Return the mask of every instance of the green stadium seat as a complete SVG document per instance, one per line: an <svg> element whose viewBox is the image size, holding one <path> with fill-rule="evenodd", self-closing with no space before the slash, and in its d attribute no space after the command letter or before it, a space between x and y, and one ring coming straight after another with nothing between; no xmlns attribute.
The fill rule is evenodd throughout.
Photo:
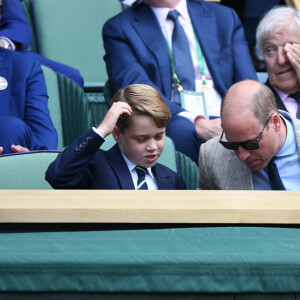
<svg viewBox="0 0 300 300"><path fill-rule="evenodd" d="M93 126L93 119L92 121L89 105L84 92L79 85L67 77L61 74L55 72L48 67L42 66L46 82L49 99L48 104L50 115L58 134L58 149L61 150L79 136Z"/></svg>
<svg viewBox="0 0 300 300"><path fill-rule="evenodd" d="M84 1L80 0L53 0L49 1L41 0L34 0L34 12L37 37L40 54L48 58L74 67L80 70L85 82L85 86L103 86L107 79L106 67L103 60L104 50L102 42L102 28L105 21L122 11L122 7L119 1L115 0L111 1L95 0Z"/></svg>
<svg viewBox="0 0 300 300"><path fill-rule="evenodd" d="M0 169L6 172L0 172L0 189L52 189L51 187L45 179L45 173L50 163L55 160L59 152L60 151L35 151L31 152L5 155L0 156Z"/></svg>

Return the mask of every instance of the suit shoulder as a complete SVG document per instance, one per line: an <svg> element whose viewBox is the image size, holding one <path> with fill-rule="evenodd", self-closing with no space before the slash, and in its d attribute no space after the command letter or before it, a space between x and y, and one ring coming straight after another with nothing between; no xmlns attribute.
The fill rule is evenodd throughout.
<svg viewBox="0 0 300 300"><path fill-rule="evenodd" d="M130 23L132 20L143 15L143 10L146 9L146 4L141 4L136 6L130 7L124 10L118 14L107 20L104 26L108 24L115 23L122 24L120 25L124 26L124 24Z"/></svg>
<svg viewBox="0 0 300 300"><path fill-rule="evenodd" d="M232 17L232 15L236 15L237 16L234 10L234 9L231 8L217 3L209 2L211 1L195 0L188 0L188 5L192 6L194 10L199 9L201 9L206 12L215 14L217 16L223 17L221 18L228 16Z"/></svg>
<svg viewBox="0 0 300 300"><path fill-rule="evenodd" d="M8 50L6 49L0 48L0 55L3 56L3 63L8 63L14 65L18 67L18 69L26 68L29 69L36 68L40 68L40 64L35 60L33 58L29 57L25 54L21 53L17 51Z"/></svg>

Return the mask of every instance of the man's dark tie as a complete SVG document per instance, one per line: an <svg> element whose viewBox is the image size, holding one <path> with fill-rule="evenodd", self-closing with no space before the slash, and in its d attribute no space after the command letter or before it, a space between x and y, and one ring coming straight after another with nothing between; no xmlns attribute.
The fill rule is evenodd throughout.
<svg viewBox="0 0 300 300"><path fill-rule="evenodd" d="M268 166L268 170L270 182L273 191L274 190L286 190L283 184L278 171L277 167L275 163L275 157L273 157Z"/></svg>
<svg viewBox="0 0 300 300"><path fill-rule="evenodd" d="M174 27L172 35L172 50L174 59L175 67L175 72L180 80L180 84L184 90L195 90L195 74L188 40L183 28L179 22L178 17L179 13L175 10L173 10L168 13L168 18L174 22ZM180 104L180 96L176 86L175 88L174 95L174 102Z"/></svg>
<svg viewBox="0 0 300 300"><path fill-rule="evenodd" d="M138 175L137 188L137 190L148 190L148 187L146 181L145 176L148 172L146 168L138 166L137 165L135 169Z"/></svg>
<svg viewBox="0 0 300 300"><path fill-rule="evenodd" d="M290 94L289 97L295 99L297 101L298 105L297 112L296 111L296 116L299 120L300 118L300 92L296 92L298 93Z"/></svg>

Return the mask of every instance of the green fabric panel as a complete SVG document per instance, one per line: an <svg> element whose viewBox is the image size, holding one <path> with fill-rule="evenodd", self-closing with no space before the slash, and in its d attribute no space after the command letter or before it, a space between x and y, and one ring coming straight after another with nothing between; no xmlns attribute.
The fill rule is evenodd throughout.
<svg viewBox="0 0 300 300"><path fill-rule="evenodd" d="M1 293L0 291L0 296L1 300L35 300L39 299L46 300L104 300L162 300L166 299L173 300L234 300L234 295L218 295L188 294L155 293L90 293Z"/></svg>
<svg viewBox="0 0 300 300"><path fill-rule="evenodd" d="M47 87L47 90L49 98L48 102L48 106L50 113L51 118L58 135L58 149L63 149L64 141L63 135L62 118L60 103L60 98L58 84L57 76L55 72L51 69L45 66L42 66L43 72L44 74Z"/></svg>
<svg viewBox="0 0 300 300"><path fill-rule="evenodd" d="M79 136L85 132L90 128L91 122L91 114L89 106L87 99L83 90L79 85L69 78L61 74L57 73L57 75L59 86L60 100L62 116L63 135L64 145L62 146L66 146Z"/></svg>
<svg viewBox="0 0 300 300"><path fill-rule="evenodd" d="M243 295L236 295L235 300L296 300L296 295L294 294L272 294L268 295L260 294L245 294Z"/></svg>
<svg viewBox="0 0 300 300"><path fill-rule="evenodd" d="M93 292L180 292L221 293L299 293L300 263L300 229L284 228L242 227L210 227L206 228L192 228L170 229L67 232L19 233L0 234L0 291L55 291L74 292L78 291Z"/></svg>
<svg viewBox="0 0 300 300"><path fill-rule="evenodd" d="M31 30L33 39L31 44L28 48L28 50L32 51L37 52L37 48L36 35L34 25L34 23L32 11L32 0L23 0L22 2L21 0L22 7Z"/></svg>
<svg viewBox="0 0 300 300"><path fill-rule="evenodd" d="M186 188L189 190L195 190L198 188L199 180L199 168L196 163L189 158L189 157L184 154L180 152L176 151L176 156L178 173L181 175L184 180L186 184Z"/></svg>
<svg viewBox="0 0 300 300"><path fill-rule="evenodd" d="M91 0L87 1L77 0L53 0L49 1L41 0L35 0L35 13L36 27L40 48L41 54L48 58L61 62L79 69L84 79L86 86L103 85L107 79L106 67L103 58L105 53L101 36L102 29L104 22L123 10L119 1L115 1Z"/></svg>
<svg viewBox="0 0 300 300"><path fill-rule="evenodd" d="M178 294L164 293L118 293L1 293L0 291L0 296L1 300L35 300L39 299L46 300L114 300L162 300L166 299L173 300L240 300L240 295L214 294L198 294L182 293ZM248 300L296 300L296 295L292 294L273 294L269 295L263 294L253 294L247 295L242 295L242 300L244 296Z"/></svg>
<svg viewBox="0 0 300 300"><path fill-rule="evenodd" d="M50 163L56 159L58 152L38 151L40 152L30 152L22 154L18 154L5 156L0 156L0 170L5 170L4 172L0 172L0 189L52 189L51 187L45 179L45 173Z"/></svg>
<svg viewBox="0 0 300 300"><path fill-rule="evenodd" d="M103 93L87 93L86 91L86 96L88 100L91 111L92 117L92 122L91 127L93 126L98 127L100 123L101 123L105 116L108 111L108 107L105 101L105 99Z"/></svg>
<svg viewBox="0 0 300 300"><path fill-rule="evenodd" d="M169 137L166 137L165 147L162 154L161 155L158 160L158 162L168 167L172 170L176 172L177 172L175 150L173 142ZM110 135L105 138L105 142L101 145L101 149L106 150L110 149L111 147L115 145L115 141L112 135Z"/></svg>

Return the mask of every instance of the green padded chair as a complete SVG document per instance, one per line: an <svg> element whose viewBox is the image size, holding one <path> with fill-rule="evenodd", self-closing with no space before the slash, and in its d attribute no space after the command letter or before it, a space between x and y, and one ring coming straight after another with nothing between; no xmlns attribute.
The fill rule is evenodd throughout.
<svg viewBox="0 0 300 300"><path fill-rule="evenodd" d="M0 189L52 189L51 187L45 179L45 173L50 163L55 160L58 154L58 151L34 151L25 153L17 154L4 155L0 156L0 170L5 170L4 172L0 172Z"/></svg>
<svg viewBox="0 0 300 300"><path fill-rule="evenodd" d="M122 11L122 7L120 1L115 0L111 1L97 0L90 0L86 1L78 0L34 0L34 12L37 37L40 54L50 59L61 62L79 69L85 81L85 86L103 86L107 79L106 67L103 60L104 50L102 42L102 28L104 23L110 18Z"/></svg>
<svg viewBox="0 0 300 300"><path fill-rule="evenodd" d="M55 72L48 67L42 66L46 82L49 99L48 104L50 115L58 134L58 149L61 150L79 136L89 129L93 123L91 116L90 108L84 92L79 85L67 77L61 74Z"/></svg>

